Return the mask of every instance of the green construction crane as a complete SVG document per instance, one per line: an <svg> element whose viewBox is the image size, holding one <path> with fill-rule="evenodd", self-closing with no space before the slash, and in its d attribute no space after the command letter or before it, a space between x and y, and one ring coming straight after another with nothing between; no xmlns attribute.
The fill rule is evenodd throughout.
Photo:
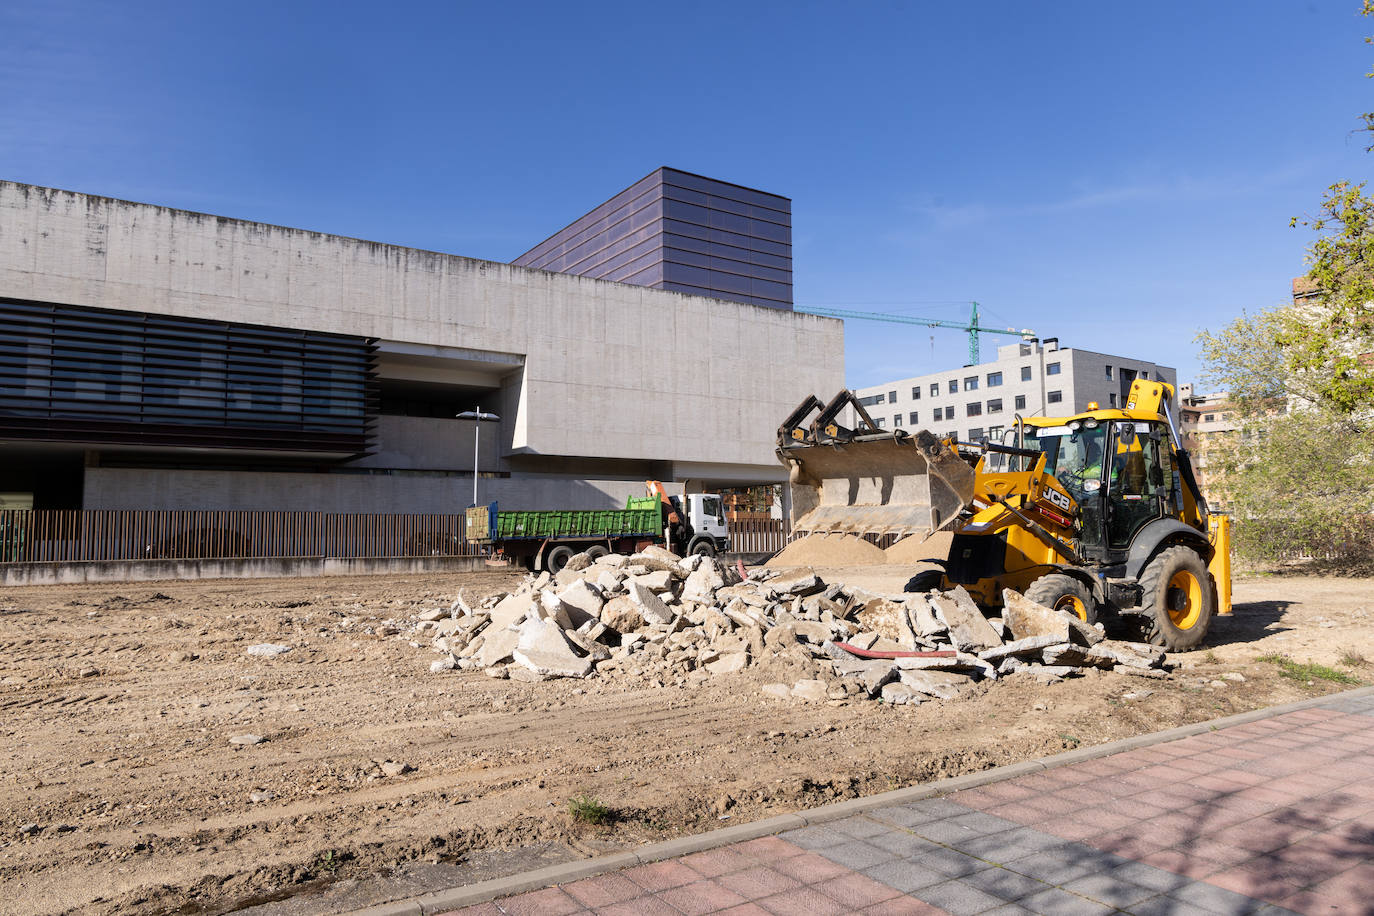
<svg viewBox="0 0 1374 916"><path fill-rule="evenodd" d="M829 317L880 321L964 330L969 333L969 365L975 365L981 362L980 355L979 334L1001 334L1017 336L1024 340L1035 338L1035 332L1029 329L1020 329L987 327L979 324L978 303L972 302L971 318L968 323L881 313L795 306L794 311Z"/></svg>

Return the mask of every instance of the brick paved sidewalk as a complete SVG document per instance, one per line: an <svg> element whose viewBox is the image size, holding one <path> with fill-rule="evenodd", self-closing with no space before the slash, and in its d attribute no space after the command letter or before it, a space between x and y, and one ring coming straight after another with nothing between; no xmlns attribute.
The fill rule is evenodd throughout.
<svg viewBox="0 0 1374 916"><path fill-rule="evenodd" d="M1374 692L1360 691L1319 705L914 802L509 897L453 911L464 916L507 914L639 914L1038 913L1056 916L1121 912L1136 914L1374 914Z"/></svg>

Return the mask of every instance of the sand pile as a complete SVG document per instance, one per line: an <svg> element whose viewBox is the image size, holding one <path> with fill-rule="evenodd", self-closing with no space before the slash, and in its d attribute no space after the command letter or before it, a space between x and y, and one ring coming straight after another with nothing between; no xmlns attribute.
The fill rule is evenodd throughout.
<svg viewBox="0 0 1374 916"><path fill-rule="evenodd" d="M891 562L885 551L863 539L852 535L835 534L821 535L807 535L792 542L764 565L771 567L819 566L850 566L879 565Z"/></svg>
<svg viewBox="0 0 1374 916"><path fill-rule="evenodd" d="M911 535L895 543L885 551L886 562L893 564L911 564L936 560L943 560L947 558L952 536L949 532L938 532L923 540L919 535Z"/></svg>

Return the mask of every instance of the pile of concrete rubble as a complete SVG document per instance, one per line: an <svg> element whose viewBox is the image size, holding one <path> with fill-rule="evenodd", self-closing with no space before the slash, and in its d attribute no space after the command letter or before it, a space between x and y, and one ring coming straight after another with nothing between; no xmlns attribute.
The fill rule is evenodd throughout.
<svg viewBox="0 0 1374 916"><path fill-rule="evenodd" d="M450 609L424 612L415 626L444 656L430 666L433 671L482 668L490 676L530 681L556 677L636 678L658 684L694 685L716 676L758 667L760 675L787 675L786 682L763 685L770 696L821 702L868 698L901 705L952 697L976 682L1010 676L1033 677L1048 684L1093 667L1149 677L1166 677L1164 650L1150 645L1105 639L1101 629L1006 591L1003 616L986 618L964 590L885 596L824 582L810 569L733 568L709 556L681 557L653 547L637 555L576 556L560 573L531 575L515 593L494 596L472 608L460 596Z"/></svg>

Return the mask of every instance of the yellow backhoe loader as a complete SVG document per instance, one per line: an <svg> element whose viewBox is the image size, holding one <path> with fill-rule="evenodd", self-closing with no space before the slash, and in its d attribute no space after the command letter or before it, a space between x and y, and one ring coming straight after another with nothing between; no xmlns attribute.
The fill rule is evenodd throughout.
<svg viewBox="0 0 1374 916"><path fill-rule="evenodd" d="M1069 610L1088 623L1107 617L1137 618L1144 639L1172 650L1192 649L1203 640L1213 616L1231 612L1229 518L1210 512L1167 408L1174 389L1164 383L1137 379L1132 385L1124 409L1097 409L1065 418L1017 417L1004 442L964 442L923 431L881 430L850 391L842 391L826 405L811 396L790 415L778 431L778 457L789 468L794 533L924 537L947 528L952 534L948 556L910 581L908 592L961 585L985 609L1001 606L1003 589L1014 589L1042 605ZM853 429L842 426L837 418L850 406L858 418Z"/></svg>

